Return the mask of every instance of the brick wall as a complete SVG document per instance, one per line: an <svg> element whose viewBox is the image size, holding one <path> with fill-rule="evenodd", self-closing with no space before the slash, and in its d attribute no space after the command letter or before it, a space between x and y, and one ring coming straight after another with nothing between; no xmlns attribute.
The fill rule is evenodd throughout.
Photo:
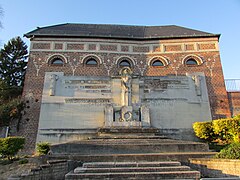
<svg viewBox="0 0 240 180"><path fill-rule="evenodd" d="M68 160L53 160L47 162L49 163L41 165L37 168L31 169L30 168L28 173L19 175L12 175L14 176L7 178L10 180L12 179L17 180L31 180L35 179L56 180L65 179L65 174L77 167L82 165L81 163Z"/></svg>
<svg viewBox="0 0 240 180"><path fill-rule="evenodd" d="M198 159L190 159L190 163L189 165L194 169L200 171L201 175L204 177L209 177L213 178L213 177L217 178L232 177L239 177L240 175L240 160L219 159L202 158Z"/></svg>
<svg viewBox="0 0 240 180"><path fill-rule="evenodd" d="M231 113L233 117L234 116L240 114L240 92L228 92L227 95L228 93L229 105L231 109Z"/></svg>
<svg viewBox="0 0 240 180"><path fill-rule="evenodd" d="M154 41L143 43L133 41L107 40L96 39L89 41L82 39L76 39L73 44L71 40L51 39L44 39L36 38L32 39L30 53L23 94L24 100L27 104L26 113L21 121L19 131L15 134L24 136L27 140L26 149L33 153L37 132L41 101L41 97L43 86L45 72L64 72L65 75L88 76L106 76L117 75L120 69L117 64L120 59L125 57L131 61L133 65L132 69L135 74L146 76L186 75L186 73L199 72L205 72L212 115L213 119L230 116L229 104L225 87L219 52L217 46L218 38L208 38L172 40ZM166 66L159 68L149 66L149 62L152 58L161 56L170 62ZM52 55L60 55L64 57L67 62L62 66L53 66L49 65L48 60ZM190 55L194 55L203 61L201 65L188 67L184 63L184 58ZM83 65L84 60L88 55L94 55L100 59L98 67ZM205 45L203 49L198 49L198 44L208 44L208 40L211 45ZM168 47L167 50L163 47Z"/></svg>

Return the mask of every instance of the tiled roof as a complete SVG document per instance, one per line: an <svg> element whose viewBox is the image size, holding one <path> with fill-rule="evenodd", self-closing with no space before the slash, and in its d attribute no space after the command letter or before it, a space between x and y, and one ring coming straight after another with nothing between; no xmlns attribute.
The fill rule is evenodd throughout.
<svg viewBox="0 0 240 180"><path fill-rule="evenodd" d="M203 37L214 36L218 37L221 35L191 29L179 26L174 25L164 26L144 26L122 25L98 24L77 24L65 23L67 24L62 24L38 28L32 31L25 34L26 37L38 36L55 37L90 37L107 38L130 39L158 39L173 38L196 37Z"/></svg>

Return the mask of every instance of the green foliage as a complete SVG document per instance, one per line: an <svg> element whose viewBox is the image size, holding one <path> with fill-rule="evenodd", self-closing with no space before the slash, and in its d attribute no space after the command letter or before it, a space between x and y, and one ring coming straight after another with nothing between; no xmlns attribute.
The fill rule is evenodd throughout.
<svg viewBox="0 0 240 180"><path fill-rule="evenodd" d="M37 151L39 155L44 155L48 154L48 153L50 150L50 144L47 142L41 142L37 143Z"/></svg>
<svg viewBox="0 0 240 180"><path fill-rule="evenodd" d="M22 93L22 89L23 85L25 72L27 67L27 57L28 52L27 50L27 46L20 37L17 37L12 39L6 44L4 46L0 51L0 126L8 126L11 120L16 119L20 120L22 116L21 112L24 108L24 104L20 101L20 97Z"/></svg>
<svg viewBox="0 0 240 180"><path fill-rule="evenodd" d="M27 164L28 163L28 159L21 159L20 161L19 159L19 164Z"/></svg>
<svg viewBox="0 0 240 180"><path fill-rule="evenodd" d="M233 143L224 148L217 154L215 156L216 158L229 159L240 159L240 143Z"/></svg>
<svg viewBox="0 0 240 180"><path fill-rule="evenodd" d="M7 157L10 160L12 160L14 156L18 153L18 151L24 147L25 139L21 137L8 137L6 138L0 138L0 153L3 157Z"/></svg>
<svg viewBox="0 0 240 180"><path fill-rule="evenodd" d="M193 124L193 128L196 135L198 137L202 139L204 139L208 141L209 142L211 142L213 140L214 136L213 128L212 126L212 122L197 122Z"/></svg>
<svg viewBox="0 0 240 180"><path fill-rule="evenodd" d="M23 85L24 77L27 66L27 56L28 52L27 50L27 46L22 40L20 37L15 37L17 38L12 38L8 43L4 45L4 48L0 50L0 78L8 85L12 87L18 86L22 87Z"/></svg>
<svg viewBox="0 0 240 180"><path fill-rule="evenodd" d="M20 98L15 98L17 99L13 99L8 102L3 103L5 104L0 105L0 126L8 126L11 120L16 119L21 119L22 115L21 111L22 112L25 106L25 105L21 100Z"/></svg>
<svg viewBox="0 0 240 180"><path fill-rule="evenodd" d="M218 142L222 144L228 144L234 142L240 142L240 117L239 115L232 118L220 119L214 120L211 122L197 122L193 124L193 128L197 137L207 140L209 142Z"/></svg>
<svg viewBox="0 0 240 180"><path fill-rule="evenodd" d="M14 98L18 98L21 95L22 91L22 87L16 86L10 86L5 82L1 79L0 80L0 104L2 104Z"/></svg>
<svg viewBox="0 0 240 180"><path fill-rule="evenodd" d="M236 142L240 142L240 119L235 117L235 118L224 119L214 120L213 121L213 128L214 132L218 137L218 139L227 143Z"/></svg>

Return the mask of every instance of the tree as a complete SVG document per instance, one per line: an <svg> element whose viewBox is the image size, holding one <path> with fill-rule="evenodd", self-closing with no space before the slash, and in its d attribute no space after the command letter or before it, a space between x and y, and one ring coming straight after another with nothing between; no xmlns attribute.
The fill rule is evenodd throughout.
<svg viewBox="0 0 240 180"><path fill-rule="evenodd" d="M15 37L17 38L13 38L6 44L5 44L3 49L1 49L0 54L0 77L8 86L12 88L17 87L22 87L23 85L25 72L27 67L27 59L28 55L27 46L22 40L20 37Z"/></svg>

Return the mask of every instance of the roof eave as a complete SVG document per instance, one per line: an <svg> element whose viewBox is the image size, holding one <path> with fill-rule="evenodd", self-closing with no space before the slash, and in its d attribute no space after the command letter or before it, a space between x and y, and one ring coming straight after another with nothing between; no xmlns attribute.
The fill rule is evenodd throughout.
<svg viewBox="0 0 240 180"><path fill-rule="evenodd" d="M69 34L61 34L63 35L57 34L32 34L28 33L30 34L24 34L24 37L30 38L37 37L45 37L49 38L51 37L60 38L58 37L65 38L63 37L70 38L92 38L115 39L133 40L152 40L169 39L175 39L192 38L200 38L213 37L217 37L219 41L220 35L221 34L209 34L195 35L191 35L167 36L143 37L135 37L117 36L108 36L90 35L92 34L87 35Z"/></svg>

